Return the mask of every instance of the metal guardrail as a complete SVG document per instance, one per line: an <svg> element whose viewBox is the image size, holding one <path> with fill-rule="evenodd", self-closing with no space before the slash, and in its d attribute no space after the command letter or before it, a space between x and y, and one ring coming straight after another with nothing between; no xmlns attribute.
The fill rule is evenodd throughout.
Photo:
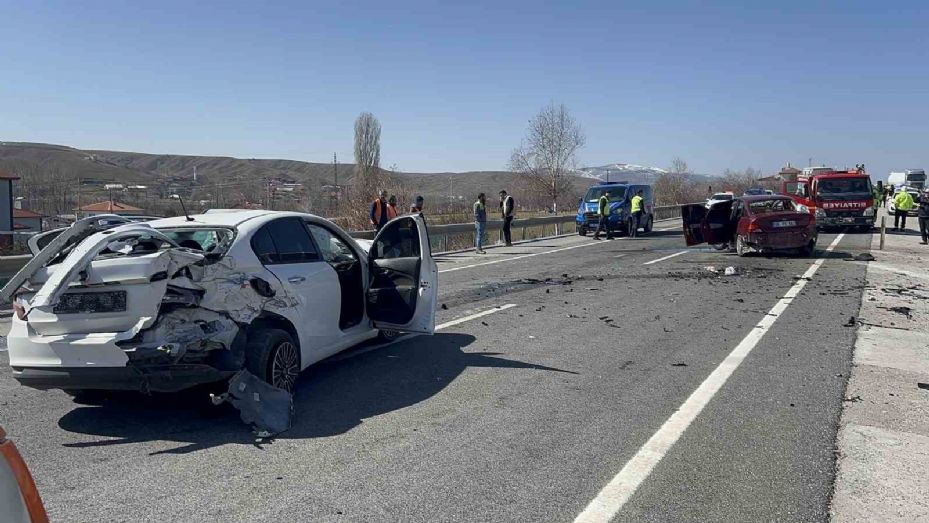
<svg viewBox="0 0 929 523"><path fill-rule="evenodd" d="M518 241L575 233L576 214L570 215L547 216L513 220L512 229L513 240ZM444 252L474 245L475 224L469 223L445 224L429 225L429 233L433 248L437 252ZM680 205L653 207L653 215L655 220L663 220L681 217ZM498 240L502 242L502 220L487 220L486 232L498 231ZM375 231L356 231L350 233L354 238L372 240L375 236ZM539 228L544 232L549 226L553 235L534 235L533 228ZM456 245L455 239L459 240Z"/></svg>
<svg viewBox="0 0 929 523"><path fill-rule="evenodd" d="M559 215L517 219L512 224L513 240L518 241L570 234L574 233L575 215ZM455 224L429 225L429 233L434 251L443 252L473 246L475 230L474 223L459 223ZM17 272L31 259L32 255L0 256L0 284ZM679 218L681 205L653 207L653 215L655 220ZM487 220L486 232L498 231L499 238L502 242L502 220ZM357 231L349 233L355 238L373 240L376 231Z"/></svg>

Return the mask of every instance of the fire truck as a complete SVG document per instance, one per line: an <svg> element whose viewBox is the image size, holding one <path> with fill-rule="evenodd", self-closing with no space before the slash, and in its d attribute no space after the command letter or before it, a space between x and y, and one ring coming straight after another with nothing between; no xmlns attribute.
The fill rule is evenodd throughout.
<svg viewBox="0 0 929 523"><path fill-rule="evenodd" d="M872 183L869 176L863 169L841 170L816 168L798 175L796 181L784 181L783 186L783 193L791 197L796 203L806 206L816 219L819 229L837 227L854 227L862 231L869 231L874 225L876 213Z"/></svg>

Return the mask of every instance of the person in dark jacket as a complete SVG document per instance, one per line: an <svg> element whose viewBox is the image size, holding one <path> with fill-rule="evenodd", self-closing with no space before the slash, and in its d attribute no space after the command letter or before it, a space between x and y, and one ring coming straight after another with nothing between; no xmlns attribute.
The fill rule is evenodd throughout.
<svg viewBox="0 0 929 523"><path fill-rule="evenodd" d="M923 190L918 207L918 222L922 239L920 243L924 245L929 244L929 189Z"/></svg>
<svg viewBox="0 0 929 523"><path fill-rule="evenodd" d="M513 197L507 194L507 191L501 190L499 194L500 196L500 208L503 221L503 232L505 244L507 246L512 246L511 235L511 226L514 218L515 208L515 202Z"/></svg>
<svg viewBox="0 0 929 523"><path fill-rule="evenodd" d="M414 202L411 206L409 212L412 214L419 214L423 212L424 202L424 197L420 195L417 195Z"/></svg>

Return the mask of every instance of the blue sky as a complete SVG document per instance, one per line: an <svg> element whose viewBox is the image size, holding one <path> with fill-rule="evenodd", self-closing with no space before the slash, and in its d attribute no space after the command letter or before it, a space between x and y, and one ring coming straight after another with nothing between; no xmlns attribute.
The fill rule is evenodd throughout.
<svg viewBox="0 0 929 523"><path fill-rule="evenodd" d="M929 121L929 2L565 2L353 2L19 2L0 1L0 140L51 142L87 148L329 161L334 151L344 160L351 159L353 119L362 111L372 111L383 123L382 162L410 172L503 169L533 114L550 101L566 104L587 132L588 143L578 156L582 165L627 162L666 167L674 156L683 157L697 172L714 173L751 166L771 172L788 161L849 165L863 161L878 178L893 168L929 167L926 126Z"/></svg>

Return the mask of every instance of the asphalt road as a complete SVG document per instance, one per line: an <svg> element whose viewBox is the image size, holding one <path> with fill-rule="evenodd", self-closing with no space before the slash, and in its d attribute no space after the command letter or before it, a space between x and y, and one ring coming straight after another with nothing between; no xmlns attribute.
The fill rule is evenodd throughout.
<svg viewBox="0 0 929 523"><path fill-rule="evenodd" d="M843 258L869 250L870 235L846 234L831 253L821 251L837 236L823 233L814 259L757 256L745 258L704 248L685 249L679 229L654 232L648 237L607 241L568 237L491 250L487 256L453 255L440 260L440 324L490 310L485 316L445 327L433 337L412 337L384 347L357 350L307 370L297 385L295 427L270 443L257 445L234 411L200 408L201 395L123 396L98 405L79 405L59 391L41 392L19 387L6 371L0 373L0 422L14 438L30 465L53 521L572 521L663 426L765 317L819 256L827 259L656 464L619 509L615 521L813 521L826 519L834 475L836 430L856 329L843 326L859 311L865 266ZM721 276L705 267L736 267L737 276Z"/></svg>

